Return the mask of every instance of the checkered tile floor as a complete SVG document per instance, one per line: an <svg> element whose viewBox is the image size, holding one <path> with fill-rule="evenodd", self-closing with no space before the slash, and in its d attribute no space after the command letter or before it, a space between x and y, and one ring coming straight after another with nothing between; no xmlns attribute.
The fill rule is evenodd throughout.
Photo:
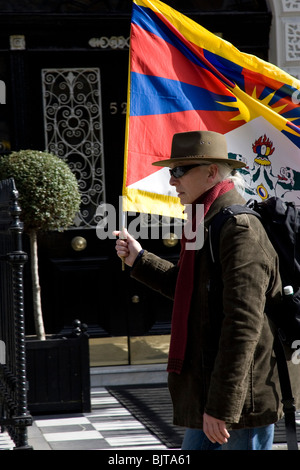
<svg viewBox="0 0 300 470"><path fill-rule="evenodd" d="M127 450L138 449L143 450L150 449L166 449L166 447L137 420L113 397L109 393L104 387L91 391L92 412L83 414L71 415L35 417L33 427L29 429L29 443L37 450L41 449L60 450L93 450L102 449Z"/></svg>
<svg viewBox="0 0 300 470"><path fill-rule="evenodd" d="M39 416L35 416L33 425L28 430L29 444L36 450L152 450L162 450L167 449L165 445L136 419L104 388L91 390L92 413ZM14 445L7 433L0 433L0 450L11 450ZM273 449L286 450L286 443L282 444L274 444ZM296 424L300 425L299 414Z"/></svg>

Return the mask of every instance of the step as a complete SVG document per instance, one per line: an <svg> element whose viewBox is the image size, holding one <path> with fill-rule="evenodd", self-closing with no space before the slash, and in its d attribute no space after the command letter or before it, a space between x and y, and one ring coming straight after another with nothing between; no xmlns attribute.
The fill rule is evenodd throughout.
<svg viewBox="0 0 300 470"><path fill-rule="evenodd" d="M91 388L96 387L101 387L117 385L149 384L154 383L167 383L167 379L166 364L151 364L149 365L138 365L118 366L106 367L108 366L98 367L91 367L90 372Z"/></svg>

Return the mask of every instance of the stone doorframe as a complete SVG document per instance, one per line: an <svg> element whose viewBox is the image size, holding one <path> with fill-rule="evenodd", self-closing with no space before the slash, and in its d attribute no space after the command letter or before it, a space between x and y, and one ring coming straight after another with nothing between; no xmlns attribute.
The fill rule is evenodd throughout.
<svg viewBox="0 0 300 470"><path fill-rule="evenodd" d="M300 0L266 0L269 7L272 13L272 21L270 33L269 60L272 63L298 79L300 79Z"/></svg>

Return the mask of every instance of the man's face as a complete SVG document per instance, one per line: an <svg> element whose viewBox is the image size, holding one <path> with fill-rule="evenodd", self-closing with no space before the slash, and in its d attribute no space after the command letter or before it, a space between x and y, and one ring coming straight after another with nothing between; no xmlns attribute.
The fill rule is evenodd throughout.
<svg viewBox="0 0 300 470"><path fill-rule="evenodd" d="M178 194L178 196L182 205L191 204L205 192L212 187L217 183L218 167L214 164L209 164L205 165L200 165L192 168L188 171L182 176L176 179L172 174L169 181L170 185L174 186ZM177 166L175 165L171 168L173 169Z"/></svg>

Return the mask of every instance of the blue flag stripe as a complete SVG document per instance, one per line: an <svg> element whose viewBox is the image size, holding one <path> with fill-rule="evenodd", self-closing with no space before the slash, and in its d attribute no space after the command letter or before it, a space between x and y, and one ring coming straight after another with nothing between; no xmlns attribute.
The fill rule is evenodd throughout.
<svg viewBox="0 0 300 470"><path fill-rule="evenodd" d="M135 95L135 99L130 99L130 115L135 116L172 113L181 111L196 110L238 111L237 107L223 105L217 102L226 102L231 103L236 101L235 97L216 94L199 87L191 85L174 80L152 76L144 75L132 72L131 75L131 96Z"/></svg>

